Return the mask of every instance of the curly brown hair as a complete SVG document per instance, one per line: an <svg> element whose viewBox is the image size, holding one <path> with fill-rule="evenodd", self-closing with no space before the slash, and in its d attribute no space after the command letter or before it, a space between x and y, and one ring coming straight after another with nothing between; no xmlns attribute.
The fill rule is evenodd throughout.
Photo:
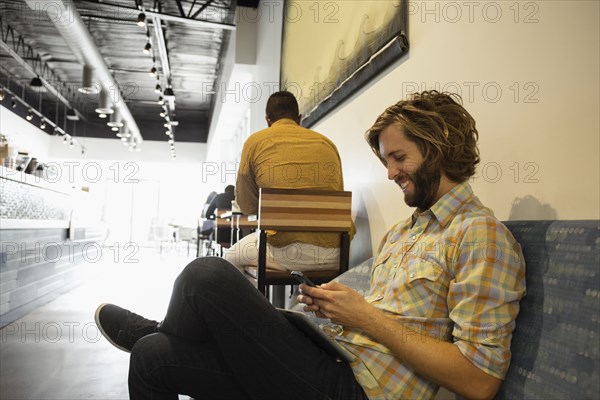
<svg viewBox="0 0 600 400"><path fill-rule="evenodd" d="M386 163L379 151L379 136L384 129L392 125L400 127L408 139L414 142L418 147L427 165L436 165L440 167L448 178L455 182L462 182L475 174L476 165L480 162L479 153L477 146L478 134L473 117L468 113L462 105L462 100L460 95L432 90L413 94L406 100L401 101L389 107L379 116L374 124L366 133L365 137L371 148L385 166Z"/></svg>

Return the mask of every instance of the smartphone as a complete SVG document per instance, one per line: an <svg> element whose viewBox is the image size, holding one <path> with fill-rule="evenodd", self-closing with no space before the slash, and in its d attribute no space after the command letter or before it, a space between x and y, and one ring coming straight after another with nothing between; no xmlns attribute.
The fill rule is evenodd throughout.
<svg viewBox="0 0 600 400"><path fill-rule="evenodd" d="M300 271L291 271L291 276L292 276L300 282L312 287L316 287L316 285Z"/></svg>

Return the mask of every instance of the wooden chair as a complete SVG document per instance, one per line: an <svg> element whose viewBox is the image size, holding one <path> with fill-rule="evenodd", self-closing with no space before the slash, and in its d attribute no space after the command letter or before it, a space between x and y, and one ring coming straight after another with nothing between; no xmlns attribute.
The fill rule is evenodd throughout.
<svg viewBox="0 0 600 400"><path fill-rule="evenodd" d="M260 189L258 225L259 234L258 267L252 266L245 266L245 273L255 280L258 290L268 297L269 286L276 285L295 285L299 283L291 276L289 271L266 269L267 230L302 232L336 232L340 234L340 262L338 268L330 270L304 271L304 274L316 284L325 283L348 270L350 241L349 234L351 227L351 192L296 189Z"/></svg>

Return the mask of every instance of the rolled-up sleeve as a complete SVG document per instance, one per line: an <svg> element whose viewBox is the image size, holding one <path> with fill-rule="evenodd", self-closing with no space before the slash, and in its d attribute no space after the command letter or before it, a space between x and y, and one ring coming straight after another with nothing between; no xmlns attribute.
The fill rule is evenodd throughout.
<svg viewBox="0 0 600 400"><path fill-rule="evenodd" d="M465 229L455 264L455 278L450 284L448 298L449 315L454 324L453 333L454 343L466 358L479 368L491 375L503 379L509 367L511 355L510 345L516 317L519 311L519 302L525 293L525 265L520 247L505 226L493 218L482 217L470 223Z"/></svg>

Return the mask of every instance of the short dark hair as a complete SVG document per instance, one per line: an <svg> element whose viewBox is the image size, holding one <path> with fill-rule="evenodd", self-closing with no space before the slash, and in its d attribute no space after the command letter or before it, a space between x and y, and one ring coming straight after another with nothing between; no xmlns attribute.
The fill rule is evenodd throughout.
<svg viewBox="0 0 600 400"><path fill-rule="evenodd" d="M231 185L227 185L224 190L225 193L233 193L235 190L235 186Z"/></svg>
<svg viewBox="0 0 600 400"><path fill-rule="evenodd" d="M474 175L476 166L480 162L479 151L477 147L478 134L474 119L462 105L462 100L459 95L432 90L413 94L406 100L400 101L386 109L367 132L365 136L372 150L385 165L385 161L379 151L379 136L383 130L392 125L400 127L406 137L417 145L427 164L440 166L448 178L455 182L462 182Z"/></svg>
<svg viewBox="0 0 600 400"><path fill-rule="evenodd" d="M299 107L296 99L293 94L287 91L280 91L272 94L267 101L266 112L267 118L272 122L285 118L296 120L299 115Z"/></svg>

